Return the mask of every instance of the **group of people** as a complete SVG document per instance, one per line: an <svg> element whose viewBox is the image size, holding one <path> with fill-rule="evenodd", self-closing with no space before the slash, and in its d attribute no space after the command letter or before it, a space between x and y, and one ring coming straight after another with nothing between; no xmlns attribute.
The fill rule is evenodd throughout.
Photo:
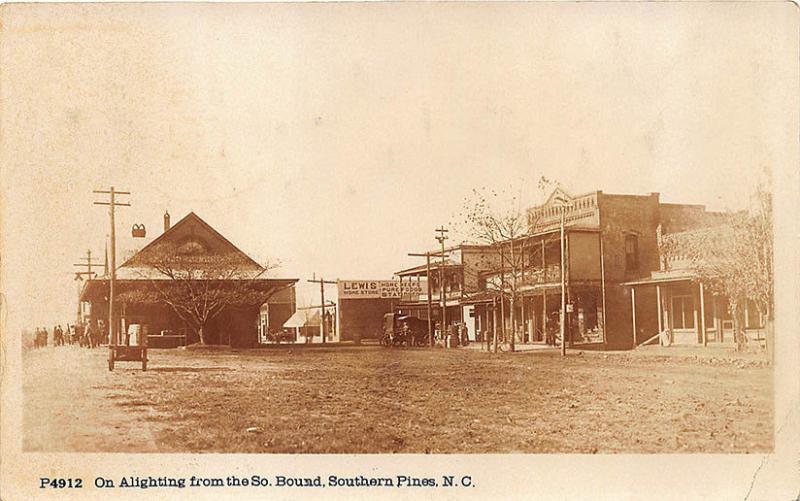
<svg viewBox="0 0 800 501"><path fill-rule="evenodd" d="M76 344L82 347L94 348L107 341L107 335L103 320L98 320L96 326L92 326L92 322L74 324L70 326L69 322L65 330L60 324L55 326L50 333L45 327L36 328L34 339L34 348L42 348L49 345L56 346L72 345Z"/></svg>
<svg viewBox="0 0 800 501"><path fill-rule="evenodd" d="M468 329L465 323L459 322L448 325L444 336L441 335L440 325L437 321L435 334L437 339L442 339L446 342L449 337L450 346L454 347L459 346L465 346L469 344Z"/></svg>

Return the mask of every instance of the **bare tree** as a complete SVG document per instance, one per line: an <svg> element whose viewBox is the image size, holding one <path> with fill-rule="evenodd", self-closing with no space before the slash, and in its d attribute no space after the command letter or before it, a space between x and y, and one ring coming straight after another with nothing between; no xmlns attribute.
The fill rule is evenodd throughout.
<svg viewBox="0 0 800 501"><path fill-rule="evenodd" d="M277 290L269 285L265 286L261 280L270 270L279 267L278 263L257 264L239 252L216 253L169 244L163 244L148 253L135 263L139 276L149 281L150 287L146 293L151 301L167 305L188 325L193 328L201 344L206 344L206 325L227 308L242 305L260 305L267 301Z"/></svg>
<svg viewBox="0 0 800 501"><path fill-rule="evenodd" d="M729 310L733 323L736 349L741 351L746 341L744 330L744 313L748 301L752 301L766 320L767 349L773 350L774 329L773 325L774 285L772 207L771 194L760 184L753 195L753 204L748 210L735 212L729 211L725 216L725 223L717 227L701 229L674 235L667 235L661 241L661 251L667 259L687 260L697 275L697 279L707 285L712 293L727 297Z"/></svg>
<svg viewBox="0 0 800 501"><path fill-rule="evenodd" d="M530 245L529 234L530 230L536 227L536 221L531 221L527 207L521 204L520 196L503 191L482 189L473 189L470 197L465 198L460 216L460 224L454 226L461 231L468 242L487 246L495 256L493 261L497 268L479 271L487 291L501 300L509 302L512 335L506 339L504 314L500 315L504 340L508 339L511 351L515 351L515 338L518 322L516 311L521 286L525 283L526 276L545 272L541 265L540 245ZM538 186L543 191L552 184L543 177ZM493 341L495 351L497 351L498 340L496 335Z"/></svg>

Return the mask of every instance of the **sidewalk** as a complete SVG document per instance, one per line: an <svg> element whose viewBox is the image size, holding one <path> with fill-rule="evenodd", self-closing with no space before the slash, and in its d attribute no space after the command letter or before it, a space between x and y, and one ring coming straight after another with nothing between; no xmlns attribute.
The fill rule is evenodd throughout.
<svg viewBox="0 0 800 501"><path fill-rule="evenodd" d="M634 363L638 362L655 363L692 363L700 365L724 367L735 367L739 369L771 366L764 351L748 351L736 352L732 346L669 346L652 346L640 347L636 349L623 351L587 351L579 352L580 355L590 357L600 357L604 359L616 359L623 363ZM567 355L574 353L579 350L568 350Z"/></svg>
<svg viewBox="0 0 800 501"><path fill-rule="evenodd" d="M560 347L538 344L523 344L519 343L515 345L515 352L540 351L558 351ZM470 344L465 347L457 347L461 349L467 349L481 351L486 351L487 346L485 342L484 343L470 342ZM490 345L490 352L492 348Z"/></svg>
<svg viewBox="0 0 800 501"><path fill-rule="evenodd" d="M613 357L632 359L649 358L663 360L690 360L712 365L731 364L750 366L764 366L768 365L766 352L751 349L736 353L733 346L667 346L651 345L629 350L600 350L577 346L567 347L567 356L573 355L600 356L604 358ZM561 350L559 346L550 346L538 344L517 344L514 351L519 353L530 352L557 353ZM472 343L466 347L459 348L486 352L486 344Z"/></svg>

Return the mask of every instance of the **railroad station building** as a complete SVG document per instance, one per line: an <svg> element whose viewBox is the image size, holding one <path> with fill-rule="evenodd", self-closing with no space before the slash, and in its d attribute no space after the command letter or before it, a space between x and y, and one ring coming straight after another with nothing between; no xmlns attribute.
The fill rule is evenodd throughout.
<svg viewBox="0 0 800 501"><path fill-rule="evenodd" d="M263 267L243 252L192 211L175 225L170 225L168 213L164 217L164 232L117 267L115 286L115 318L119 320L118 332L126 333L129 325L138 324L145 327L150 347L172 347L199 342L197 327L179 304L182 295L202 295L210 288L219 291L240 290L244 282L247 291L235 296L235 300L225 301L219 312L206 325L203 331L206 344L221 344L239 347L249 347L257 345L267 330L274 329L280 330L284 322L292 316L295 310L295 278L267 278ZM88 280L82 289L80 300L88 305L90 320L95 326L98 320L108 321L109 276L103 276L96 279ZM166 269L162 256L180 256L183 262L192 262L192 269L180 271Z"/></svg>

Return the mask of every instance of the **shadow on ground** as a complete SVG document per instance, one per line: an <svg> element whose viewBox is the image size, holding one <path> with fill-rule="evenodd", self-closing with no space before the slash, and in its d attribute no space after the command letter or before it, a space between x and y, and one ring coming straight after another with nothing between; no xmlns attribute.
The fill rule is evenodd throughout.
<svg viewBox="0 0 800 501"><path fill-rule="evenodd" d="M162 367L148 368L147 372L159 373L162 372L193 372L197 373L204 372L224 372L233 370L227 367L193 367L186 366L182 367Z"/></svg>

